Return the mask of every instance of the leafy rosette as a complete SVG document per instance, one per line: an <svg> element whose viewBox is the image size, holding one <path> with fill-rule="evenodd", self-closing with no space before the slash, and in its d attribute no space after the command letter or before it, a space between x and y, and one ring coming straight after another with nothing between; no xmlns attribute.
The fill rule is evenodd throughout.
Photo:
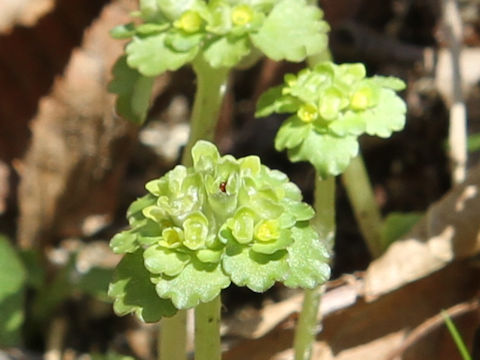
<svg viewBox="0 0 480 360"><path fill-rule="evenodd" d="M358 154L358 137L363 134L373 135L386 138L396 131L403 129L405 122L406 104L395 92L404 89L405 83L398 78L381 76L367 77L364 64L348 64L336 65L330 62L323 62L311 69L304 69L296 75L286 74L283 85L271 88L262 95L258 102L256 116L263 117L275 113L295 113L283 123L276 136L275 146L278 151L287 149L289 158L292 162L307 161L313 164L319 174L324 177L342 173L348 165L352 157Z"/></svg>
<svg viewBox="0 0 480 360"><path fill-rule="evenodd" d="M146 0L140 0L140 10L134 14L141 19L141 24L136 25L132 23L114 28L111 35L118 38L132 38L126 49L128 65L136 69L144 76L155 76L169 70L176 70L200 56L213 67L232 67L249 57L258 58L258 51L275 60L303 61L307 56L321 52L326 48L328 25L322 19L323 13L318 7L309 5L306 0Z"/></svg>
<svg viewBox="0 0 480 360"><path fill-rule="evenodd" d="M159 179L151 181L146 185L149 194L133 202L127 213L130 228L116 235L111 241L113 252L126 254L117 268L116 277L110 287L110 295L115 298L114 309L120 315L134 312L144 321L155 321L164 316L173 315L177 309L193 308L201 302L211 301L232 282L259 292L265 291L278 280L291 287L311 288L325 281L329 276L328 251L308 222L314 215L313 209L303 202L299 189L281 172L272 170L261 164L258 157L252 156L236 159L230 155L220 156L215 146L207 141L199 141L192 150L193 167L178 166Z"/></svg>

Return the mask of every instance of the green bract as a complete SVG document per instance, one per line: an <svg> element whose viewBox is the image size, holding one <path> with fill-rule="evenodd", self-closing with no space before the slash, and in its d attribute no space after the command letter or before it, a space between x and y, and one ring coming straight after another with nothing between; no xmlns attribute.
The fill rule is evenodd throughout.
<svg viewBox="0 0 480 360"><path fill-rule="evenodd" d="M358 152L358 137L364 133L385 138L404 127L405 122L406 104L395 92L404 88L405 84L397 78L376 76L367 78L364 64L350 64L336 65L330 62L323 62L311 69L302 70L296 75L290 74L286 75L284 85L274 87L263 94L258 103L256 116L261 117L275 113L295 113L284 122L276 136L275 146L278 151L288 149L288 154L291 161L310 161L321 176L337 175L344 171L350 161Z"/></svg>
<svg viewBox="0 0 480 360"><path fill-rule="evenodd" d="M249 55L256 54L255 48L274 60L303 61L305 57L323 51L327 44L326 33L329 27L322 19L323 14L319 7L308 5L306 0L165 0L140 0L140 10L135 14L143 21L140 25L130 24L114 28L111 33L116 38L133 38L126 48L128 65L136 69L144 76L155 76L169 70L175 70L192 61L195 57L200 56L213 67L233 67Z"/></svg>
<svg viewBox="0 0 480 360"><path fill-rule="evenodd" d="M127 214L130 225L129 229L118 234L110 241L113 252L126 254L117 269L116 276L108 291L115 299L115 311L120 315L133 312L146 321L156 321L159 317L174 315L172 310L190 308L213 299L232 282L259 292L264 291L280 280L290 287L311 288L325 281L329 277L328 252L308 222L314 216L313 208L302 202L300 190L281 172L272 170L261 164L258 157L252 156L236 159L230 155L220 156L215 146L207 141L199 141L192 150L193 167L178 166L161 178L147 183L148 194L132 203Z"/></svg>

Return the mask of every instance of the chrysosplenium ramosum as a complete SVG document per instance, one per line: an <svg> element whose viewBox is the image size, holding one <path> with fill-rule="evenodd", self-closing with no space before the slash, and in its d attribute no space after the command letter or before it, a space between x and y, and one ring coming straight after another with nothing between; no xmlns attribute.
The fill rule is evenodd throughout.
<svg viewBox="0 0 480 360"><path fill-rule="evenodd" d="M236 159L229 155L221 157L213 144L199 140L192 150L193 166L189 168L179 165L159 179L151 181L146 185L149 194L132 203L127 215L131 228L118 234L110 241L113 252L126 254L116 269L116 275L108 293L115 298L114 309L120 315L134 312L146 322L156 321L163 316L171 316L179 309L195 307L198 303L211 301L232 282L239 286L245 286L257 292L265 291L278 281L290 287L311 288L323 282L329 277L328 252L309 223L314 214L313 209L304 202L297 186L290 182L285 174L261 165L259 157L253 156Z"/></svg>
<svg viewBox="0 0 480 360"><path fill-rule="evenodd" d="M406 104L395 92L404 88L405 84L397 78L377 76L367 78L364 64L350 64L336 65L330 62L325 62L317 65L312 69L301 70L297 75L289 74L285 75L285 84L273 88L264 93L258 102L256 115L260 117L275 113L295 113L283 123L277 134L274 145L278 151L287 149L290 161L310 161L321 176L337 175L343 172L351 160L358 152L358 137L363 134L374 135L385 138L389 137L393 131L400 131L405 125Z"/></svg>
<svg viewBox="0 0 480 360"><path fill-rule="evenodd" d="M115 28L111 35L120 38L133 38L126 48L128 66L138 70L143 76L156 76L168 70L175 70L192 61L199 56L214 68L235 66L247 57L257 58L262 53L275 60L303 61L306 56L318 53L326 48L328 24L322 20L322 11L316 6L309 5L305 0L140 0L140 10L135 14L143 23L137 25L133 23Z"/></svg>

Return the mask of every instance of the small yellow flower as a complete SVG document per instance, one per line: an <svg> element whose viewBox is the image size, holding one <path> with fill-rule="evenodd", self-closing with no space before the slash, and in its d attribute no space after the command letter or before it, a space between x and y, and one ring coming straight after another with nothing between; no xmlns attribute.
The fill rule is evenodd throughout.
<svg viewBox="0 0 480 360"><path fill-rule="evenodd" d="M372 90L370 87L366 86L355 91L351 98L350 102L350 106L355 110L364 110L372 105L373 95Z"/></svg>
<svg viewBox="0 0 480 360"><path fill-rule="evenodd" d="M231 16L233 24L239 26L243 26L249 23L253 20L254 13L250 6L246 5L237 5L233 10Z"/></svg>
<svg viewBox="0 0 480 360"><path fill-rule="evenodd" d="M278 225L278 221L276 220L268 220L260 223L256 226L255 232L255 236L258 240L263 241L269 241L277 239L280 235L279 227Z"/></svg>
<svg viewBox="0 0 480 360"><path fill-rule="evenodd" d="M192 10L187 10L189 11L184 12L178 20L173 23L175 27L184 31L188 33L195 33L201 30L203 24L203 20L197 12Z"/></svg>
<svg viewBox="0 0 480 360"><path fill-rule="evenodd" d="M304 122L308 123L312 122L318 118L318 112L316 107L312 104L305 104L300 107L300 108L297 113L298 117Z"/></svg>

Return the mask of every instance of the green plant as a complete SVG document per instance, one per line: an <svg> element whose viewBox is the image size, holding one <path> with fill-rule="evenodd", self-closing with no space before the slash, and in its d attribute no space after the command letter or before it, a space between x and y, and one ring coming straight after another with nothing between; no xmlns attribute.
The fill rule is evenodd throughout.
<svg viewBox="0 0 480 360"><path fill-rule="evenodd" d="M461 355L463 360L471 360L472 358L459 332L449 315L444 309L441 313L444 320L446 326L456 345L458 350Z"/></svg>
<svg viewBox="0 0 480 360"><path fill-rule="evenodd" d="M3 321L0 321L0 346L7 347L17 345L21 342L21 328L25 317L24 310L24 306L27 277L25 268L19 256L6 237L0 235L0 317Z"/></svg>
<svg viewBox="0 0 480 360"><path fill-rule="evenodd" d="M357 156L359 151L358 137L363 134L374 135L386 138L404 127L406 107L404 101L394 93L404 88L405 84L397 78L376 76L370 78L366 76L366 70L363 64L350 64L336 65L328 60L317 64L310 69L305 69L296 74L287 74L282 85L271 88L262 95L258 102L256 116L263 117L275 113L286 113L293 114L284 121L275 138L275 148L279 151L286 150L291 161L309 161L316 169L315 194L315 205L316 215L312 222L316 230L332 251L335 231L334 210L334 183L333 176L338 175L346 170L353 158L357 160L350 166L349 175L345 180L354 205L371 207L376 205L362 199L358 199L353 196L363 196L370 191L365 169ZM305 292L305 297L295 337L295 360L309 360L317 321L317 314L323 288L319 287ZM380 217L377 215L368 220L366 228L374 226L373 231L380 231ZM376 256L383 250L378 242L368 244L372 252ZM358 209L358 213L368 213L368 209ZM376 238L376 236L367 236L367 240Z"/></svg>
<svg viewBox="0 0 480 360"><path fill-rule="evenodd" d="M263 292L279 281L290 287L314 288L329 278L328 251L309 223L314 214L313 209L301 201L301 191L281 172L269 169L261 164L257 156L249 156L238 160L228 155L221 157L213 144L200 140L192 149L193 167L179 165L161 178L145 184L149 194L132 203L128 211L129 229L118 234L110 241L113 252L125 254L117 269L116 277L110 287L109 294L115 298L114 309L119 316L134 312L142 321L153 322L176 313L177 309L189 309L218 298L221 291L232 283L249 288L254 291Z"/></svg>
<svg viewBox="0 0 480 360"><path fill-rule="evenodd" d="M275 60L303 61L305 57L317 54L326 48L328 25L321 19L322 11L304 0L216 0L212 1L196 0L141 0L139 12L132 14L140 20L111 30L114 37L132 39L126 48L126 54L118 60L113 70L114 78L109 89L117 95L117 113L140 125L146 118L154 76L191 64L197 78L197 88L192 113L190 137L185 149L182 164L186 166L192 165L191 150L198 139L213 140L216 125L230 70L234 66L244 67L253 64L263 54ZM168 353L171 359L183 359L185 332L181 333L186 316L182 311L170 320L164 321L162 334L176 338L174 350L168 345L173 343L170 338L161 340L160 353ZM205 310L203 305L196 312L196 341L199 348L214 336L210 330L202 331L210 325L199 318L205 319L204 312L209 310L217 320L220 309L220 302L216 300L211 309ZM219 349L214 349L210 359L219 358ZM207 339L203 341L202 334L207 334ZM169 348L163 349L163 344Z"/></svg>
<svg viewBox="0 0 480 360"><path fill-rule="evenodd" d="M395 78L379 77L367 78L363 64L335 65L330 62L323 62L296 75L286 75L286 84L272 89L262 96L256 115L265 116L274 112L295 113L287 119L277 135L275 146L278 150L287 150L291 161L310 161L316 169L315 216L311 208L301 202L298 190L285 177L262 166L258 157L249 157L237 160L229 156L221 157L213 144L197 140L213 140L218 116L231 68L250 66L263 54L274 60L304 61L307 57L320 60L326 47L328 26L322 19L322 11L305 0L140 0L140 11L132 14L140 20L111 30L114 37L132 39L113 70L114 77L109 89L117 95L117 112L140 125L146 119L154 76L191 64L198 80L191 120L191 133L180 166L158 179L147 184L148 195L133 203L127 213L131 228L113 238L111 244L114 251L126 254L117 269L116 278L110 288L110 294L116 298L114 308L120 315L133 312L146 322L177 314L162 325L173 331L161 331L171 338L161 341L160 353L175 359L183 359L185 309L196 307L196 345L198 359L219 359L218 328L221 290L232 282L262 292L276 281L283 281L287 286L310 288L303 311L310 314L308 320L300 319L299 331L306 334L297 350L297 358L307 358L320 295L318 288L328 277L327 260L333 245L334 231L334 176L343 172L358 153L358 136L365 134L387 137L404 126L405 103L394 93L404 87L403 82Z"/></svg>
<svg viewBox="0 0 480 360"><path fill-rule="evenodd" d="M301 70L297 75L289 74L285 76L285 84L272 88L263 94L258 103L256 115L262 117L275 113L293 113L282 125L275 139L275 148L279 151L288 150L289 159L294 162L301 161L309 161L322 178L342 173L359 150L358 137L365 134L387 138L395 131L401 130L404 126L406 107L402 99L396 95L395 91L401 90L406 86L401 80L391 77L366 77L366 70L363 64L350 64L336 65L330 62L322 62L310 69Z"/></svg>

